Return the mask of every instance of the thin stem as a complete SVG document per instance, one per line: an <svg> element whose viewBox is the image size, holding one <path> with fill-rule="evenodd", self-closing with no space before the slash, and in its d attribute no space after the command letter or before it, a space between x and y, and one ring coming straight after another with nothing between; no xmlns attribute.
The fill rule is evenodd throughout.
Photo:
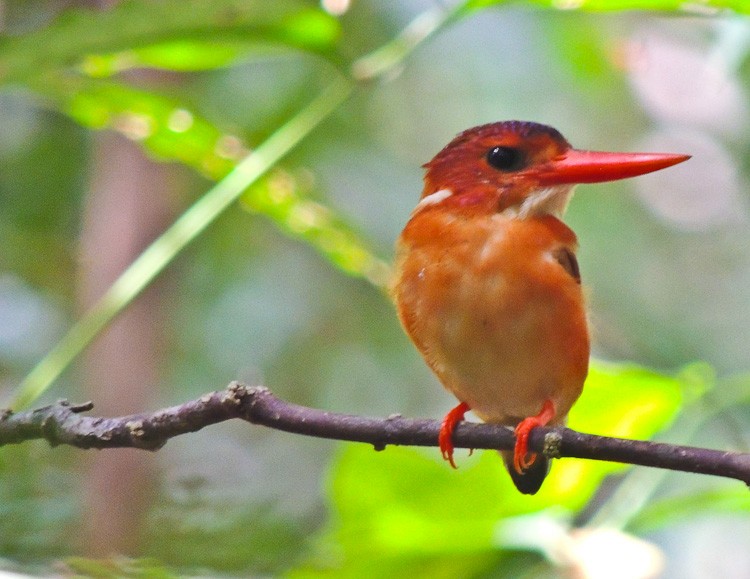
<svg viewBox="0 0 750 579"><path fill-rule="evenodd" d="M20 384L11 405L14 409L24 408L45 392L67 367L111 320L120 312L193 240L250 186L311 132L349 96L352 90L352 84L339 77L318 95L314 100L274 133L256 149L245 157L228 175L209 190L184 213L125 270L102 297L68 332L45 357L41 359Z"/></svg>
<svg viewBox="0 0 750 579"><path fill-rule="evenodd" d="M395 38L372 52L357 59L353 64L351 70L352 77L359 81L370 81L386 76L399 66L420 44L430 37L437 31L457 18L464 8L465 2L460 2L450 7L438 7L422 12L411 21Z"/></svg>

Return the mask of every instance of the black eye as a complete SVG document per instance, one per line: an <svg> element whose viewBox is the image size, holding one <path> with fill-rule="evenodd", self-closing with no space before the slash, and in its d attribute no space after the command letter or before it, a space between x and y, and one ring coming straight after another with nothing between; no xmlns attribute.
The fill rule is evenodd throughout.
<svg viewBox="0 0 750 579"><path fill-rule="evenodd" d="M525 159L523 154L518 148L499 146L489 150L486 157L489 164L496 169L503 171L516 171L522 169L525 163Z"/></svg>

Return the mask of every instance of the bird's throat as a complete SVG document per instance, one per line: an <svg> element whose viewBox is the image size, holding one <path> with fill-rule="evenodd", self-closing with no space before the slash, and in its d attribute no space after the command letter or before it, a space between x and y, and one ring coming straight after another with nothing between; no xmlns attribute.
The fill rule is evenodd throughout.
<svg viewBox="0 0 750 579"><path fill-rule="evenodd" d="M522 195L520 199L509 199L503 190L489 190L461 191L457 194L451 189L446 187L429 194L424 195L411 216L413 216L429 208L442 207L462 211L472 208L481 212L495 209L499 214L511 218L526 219L548 215L561 219L566 210L574 191L575 185L566 184L546 187L539 187L531 190Z"/></svg>
<svg viewBox="0 0 750 579"><path fill-rule="evenodd" d="M509 216L523 219L548 215L561 219L566 210L574 191L575 185L561 185L536 189L530 192L520 204L510 207L503 212Z"/></svg>

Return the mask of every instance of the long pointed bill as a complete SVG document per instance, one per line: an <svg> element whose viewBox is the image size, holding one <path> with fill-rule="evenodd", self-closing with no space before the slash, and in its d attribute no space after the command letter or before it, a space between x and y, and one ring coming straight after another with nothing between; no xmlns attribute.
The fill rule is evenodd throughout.
<svg viewBox="0 0 750 579"><path fill-rule="evenodd" d="M687 160L691 156L678 154L638 153L617 153L586 151L571 149L562 157L540 167L537 176L540 184L545 186L569 184L596 183L617 180L641 175L669 167Z"/></svg>

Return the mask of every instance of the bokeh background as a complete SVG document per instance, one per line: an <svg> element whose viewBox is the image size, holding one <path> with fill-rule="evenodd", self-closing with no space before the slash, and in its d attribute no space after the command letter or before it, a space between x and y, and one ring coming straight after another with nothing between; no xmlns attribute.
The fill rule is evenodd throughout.
<svg viewBox="0 0 750 579"><path fill-rule="evenodd" d="M94 400L97 415L119 415L179 403L236 380L265 385L289 401L353 414L441 417L453 404L404 336L381 286L395 239L420 195L422 165L459 131L477 124L509 118L553 124L578 148L689 153L694 157L681 166L629 182L580 187L566 218L578 235L597 358L626 366L596 366L613 375L615 396L627 407L652 404L636 397L635 378L679 390L679 402L653 420L658 439L748 452L750 444L750 188L750 24L742 0L687 3L662 0L500 2L487 8L426 1L248 2L4 0L0 6L0 401L10 405L22 380L140 252L246 154L306 106L331 82L346 82L351 94L272 170L198 236L33 405L63 397ZM353 447L228 422L172 441L157 453L52 449L40 442L0 448L0 567L22 571L76 570L87 574L172 574L508 577L750 577L750 501L741 483L637 468L577 481L581 491L533 504L507 490L493 452L466 458L456 474L441 465L437 453ZM607 408L585 407L607 423Z"/></svg>

